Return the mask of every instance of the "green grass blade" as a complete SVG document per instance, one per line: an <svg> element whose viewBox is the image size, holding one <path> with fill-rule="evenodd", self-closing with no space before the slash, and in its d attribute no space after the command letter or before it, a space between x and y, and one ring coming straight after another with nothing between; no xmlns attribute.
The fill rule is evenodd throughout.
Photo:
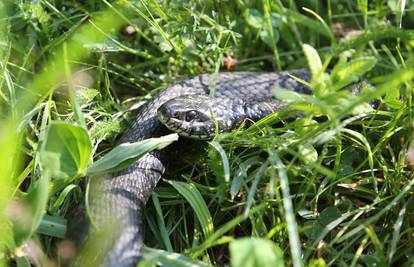
<svg viewBox="0 0 414 267"><path fill-rule="evenodd" d="M167 250L167 251L172 252L173 250L173 248L171 242L169 238L168 231L165 224L162 212L160 203L158 197L154 192L151 196L157 213L158 231L159 231L161 236L164 243L164 245Z"/></svg>
<svg viewBox="0 0 414 267"><path fill-rule="evenodd" d="M177 253L169 252L162 250L144 247L144 252L143 259L138 265L138 267L151 267L156 265L159 266L164 266L185 267L208 267L213 266L201 261L196 261Z"/></svg>
<svg viewBox="0 0 414 267"><path fill-rule="evenodd" d="M47 236L57 237L62 239L65 238L66 232L66 226L67 222L64 218L56 216L44 215L42 219L36 232L40 234L49 235Z"/></svg>
<svg viewBox="0 0 414 267"><path fill-rule="evenodd" d="M171 181L171 180L166 182L170 183L186 200L187 200L193 209L200 223L203 232L206 239L207 239L212 235L214 231L214 227L212 218L209 210L201 194L193 184L183 183L185 182Z"/></svg>
<svg viewBox="0 0 414 267"><path fill-rule="evenodd" d="M299 237L295 216L295 212L293 208L289 186L288 178L285 167L276 153L271 153L271 159L278 170L282 192L283 199L283 205L285 212L285 217L288 230L290 249L292 255L293 267L302 267L302 260L301 243Z"/></svg>
<svg viewBox="0 0 414 267"><path fill-rule="evenodd" d="M219 153L222 160L224 179L224 180L226 183L230 182L230 170L229 161L227 156L224 150L218 142L213 141L208 143Z"/></svg>

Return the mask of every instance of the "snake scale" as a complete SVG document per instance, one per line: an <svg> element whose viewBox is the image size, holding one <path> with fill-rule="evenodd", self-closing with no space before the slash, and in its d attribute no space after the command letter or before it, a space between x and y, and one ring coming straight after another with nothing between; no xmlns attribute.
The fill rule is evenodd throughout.
<svg viewBox="0 0 414 267"><path fill-rule="evenodd" d="M309 82L310 77L309 72L304 70L295 70L290 72L268 73L238 72L232 73L206 74L176 83L160 93L147 103L139 113L131 126L121 137L121 142L134 142L148 138L161 136L170 133L169 129L181 131L164 115L174 108L174 99L188 99L190 107L190 111L197 108L197 103L191 101L195 95L206 98L214 92L213 98L218 109L209 109L214 112L216 126L223 127L220 132L229 130L239 125L242 120L248 118L256 121L284 105L274 99L272 89L282 88L308 94L310 90L305 86L289 76L289 74ZM164 172L168 161L168 155L165 149L160 151L154 151L144 156L125 169L102 179L96 177L92 186L97 197L91 197L91 214L98 225L104 225L109 219L116 223L115 232L107 239L103 267L125 267L136 266L141 257L143 244L142 219L143 209L153 189ZM203 128L200 124L188 132L180 134L192 137L198 136L202 139L209 138L215 129L211 125ZM194 117L201 118L193 112L177 113L172 112L171 116L190 122ZM221 120L221 115L230 114L225 120ZM157 110L162 121L167 124L168 128L159 120ZM200 131L211 131L207 136ZM167 108L162 105L167 102L171 104Z"/></svg>

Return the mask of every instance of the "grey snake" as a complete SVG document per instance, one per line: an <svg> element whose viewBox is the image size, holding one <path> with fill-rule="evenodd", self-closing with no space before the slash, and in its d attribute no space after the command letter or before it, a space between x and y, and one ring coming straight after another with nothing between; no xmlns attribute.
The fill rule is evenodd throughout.
<svg viewBox="0 0 414 267"><path fill-rule="evenodd" d="M169 133L173 130L178 132L182 135L202 139L212 138L218 126L218 132L228 131L239 126L242 121L246 119L256 121L285 105L274 98L273 89L281 88L307 94L311 93L310 89L289 76L288 73L306 81L310 80L309 72L304 70L296 70L288 72L270 73L243 72L210 74L202 75L176 83L160 93L147 103L137 116L132 125L123 135L120 142L135 142L146 138L162 136ZM91 197L92 214L98 225L105 225L108 219L116 222L116 231L108 239L106 246L103 266L120 267L136 266L142 255L143 242L142 221L143 209L153 189L165 171L168 161L168 154L165 149L160 151L154 151L144 156L124 170L110 175L104 178L96 177L92 186L99 197ZM178 105L183 101L189 104L183 109ZM212 113L214 118L213 122L207 120ZM200 99L207 102L200 106Z"/></svg>

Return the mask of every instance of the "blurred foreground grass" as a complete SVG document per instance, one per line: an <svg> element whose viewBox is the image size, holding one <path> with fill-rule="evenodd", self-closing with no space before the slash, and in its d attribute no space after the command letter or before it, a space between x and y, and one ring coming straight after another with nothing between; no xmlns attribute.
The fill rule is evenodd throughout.
<svg viewBox="0 0 414 267"><path fill-rule="evenodd" d="M409 148L412 137L412 92L414 32L414 2L393 0L361 1L140 1L21 1L1 2L0 65L0 266L67 265L73 258L72 244L64 240L66 222L63 218L84 196L87 167L115 146L115 138L134 116L129 113L171 82L202 73L224 71L268 71L309 67L313 73L312 87L317 97L299 100L295 95L279 95L286 101L294 101L293 109L267 118L246 130L241 130L220 137L205 150L206 155L176 173L168 174L153 194L146 215L146 244L154 249L146 249L147 266L158 262L166 266L204 262L211 265L256 266L308 265L313 266L411 266L414 262L412 177L413 152ZM338 91L360 75L366 77L376 88L356 97ZM380 105L379 111L370 110L366 102L378 98ZM313 117L323 114L329 116L326 122L314 122ZM295 110L304 114L295 121L287 120ZM287 119L280 128L272 128L273 122ZM356 116L339 120L352 111ZM329 66L333 70L331 75L323 74Z"/></svg>

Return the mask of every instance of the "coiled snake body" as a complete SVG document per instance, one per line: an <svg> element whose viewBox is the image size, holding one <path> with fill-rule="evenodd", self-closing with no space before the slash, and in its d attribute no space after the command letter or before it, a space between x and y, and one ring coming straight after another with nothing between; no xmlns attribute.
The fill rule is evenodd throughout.
<svg viewBox="0 0 414 267"><path fill-rule="evenodd" d="M219 132L228 131L237 126L246 118L257 120L280 108L282 104L274 99L272 89L282 88L303 93L310 93L309 89L289 76L287 72L273 73L259 73L242 72L238 73L220 73L216 75L203 75L187 80L179 82L154 97L141 111L136 118L133 124L121 138L121 142L135 142L143 139L165 135L171 130L175 130L183 135L195 138L206 139L214 135L215 129L218 125ZM109 218L116 223L115 231L109 242L103 266L120 267L135 266L140 259L143 245L142 220L142 210L155 186L164 172L168 157L164 150L149 153L122 171L113 174L103 179L95 178L96 183L92 185L97 191L100 197L92 197L91 204L92 214L98 225L104 225ZM288 73L301 79L309 81L309 72L302 70L295 70ZM177 106L174 99L184 99L188 100L188 105L185 110L176 110ZM209 104L207 110L197 106L199 99L196 95L207 101L216 101ZM215 121L203 123L212 112ZM214 89L214 96L208 99L208 97ZM163 123L167 124L168 130Z"/></svg>

